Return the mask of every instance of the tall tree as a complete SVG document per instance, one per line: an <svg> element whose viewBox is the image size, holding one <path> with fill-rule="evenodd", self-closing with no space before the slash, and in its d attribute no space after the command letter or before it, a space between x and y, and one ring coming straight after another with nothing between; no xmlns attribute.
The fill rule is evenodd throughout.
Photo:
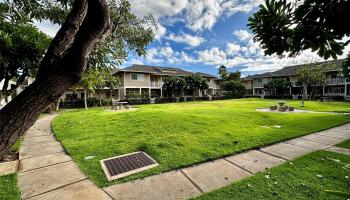
<svg viewBox="0 0 350 200"><path fill-rule="evenodd" d="M96 77L98 73L98 70L91 69L87 69L89 70L86 70L80 81L75 85L75 88L78 89L82 88L84 93L84 103L85 109L88 109L87 99L90 92L95 92L94 87L96 83Z"/></svg>
<svg viewBox="0 0 350 200"><path fill-rule="evenodd" d="M180 94L180 96L186 86L186 82L182 77L174 76L170 76L163 79L164 85L163 83L163 88L173 96L171 97L175 97L175 94L176 92Z"/></svg>
<svg viewBox="0 0 350 200"><path fill-rule="evenodd" d="M76 0L71 4L70 11L60 29L53 39L40 64L36 79L33 83L17 96L2 109L0 111L0 158L4 155L17 138L35 122L40 113L56 100L68 89L78 82L85 70L90 57L95 45L102 46L102 41L111 42L119 45L114 48L121 52L133 51L139 55L146 54L146 45L152 41L153 36L151 28L145 24L148 20L142 19L140 20L131 13L130 5L127 0L115 1L111 1L109 8L107 0ZM16 5L10 8L9 15L15 16L19 13L23 16L37 17L50 16L51 10L46 13L36 12L36 10L41 11L40 3L50 1L48 0L36 1L14 1L10 5ZM51 8L55 8L57 4L53 2ZM1 10L4 4L0 4ZM64 3L68 0L62 0ZM53 19L58 15L54 15Z"/></svg>
<svg viewBox="0 0 350 200"><path fill-rule="evenodd" d="M191 74L193 75L189 75L185 77L186 85L187 88L191 90L193 95L193 99L195 100L195 92L203 87L206 87L202 85L203 83L202 81L203 79L200 75L196 74Z"/></svg>
<svg viewBox="0 0 350 200"><path fill-rule="evenodd" d="M107 75L106 73L105 81L106 87L110 89L112 93L114 93L115 98L117 98L117 91L116 89L120 86L121 82L120 78L116 76L114 76L110 73L108 73Z"/></svg>
<svg viewBox="0 0 350 200"><path fill-rule="evenodd" d="M241 72L239 71L235 71L237 72L229 72L226 78L226 79L223 80L230 81L239 81L241 77Z"/></svg>
<svg viewBox="0 0 350 200"><path fill-rule="evenodd" d="M326 59L333 57L334 59L343 54L344 47L349 44L350 39L342 40L345 36L350 36L350 20L345 20L350 18L350 1L346 0L312 0L296 1L278 0L266 0L264 5L260 5L260 9L250 18L248 25L255 35L254 40L259 42L267 55L289 53L289 56L294 56L307 49L311 49L313 51L317 51L318 55Z"/></svg>
<svg viewBox="0 0 350 200"><path fill-rule="evenodd" d="M219 76L220 74L221 79L227 79L225 78L229 75L228 74L226 66L222 65L221 65L218 70Z"/></svg>
<svg viewBox="0 0 350 200"><path fill-rule="evenodd" d="M282 96L286 94L292 86L292 83L289 81L284 80L286 79L273 79L268 83L264 85L264 89L266 90L272 95Z"/></svg>
<svg viewBox="0 0 350 200"><path fill-rule="evenodd" d="M328 70L314 64L308 64L298 70L297 73L298 77L298 81L297 81L300 86L302 86L302 100L301 104L303 108L304 104L304 101L306 96L307 96L308 91L306 90L310 87L311 91L309 91L309 100L311 99L314 93L317 89L317 87L324 85L326 80L326 76L325 71L327 71Z"/></svg>
<svg viewBox="0 0 350 200"><path fill-rule="evenodd" d="M102 96L104 92L104 90L106 86L107 76L110 75L109 71L107 70L93 70L95 71L94 82L94 89L95 93L97 93L99 99L99 103L101 107L102 105Z"/></svg>
<svg viewBox="0 0 350 200"><path fill-rule="evenodd" d="M348 80L350 80L350 52L347 57L343 63L342 64L342 73L343 77L344 77Z"/></svg>
<svg viewBox="0 0 350 200"><path fill-rule="evenodd" d="M231 81L228 81L222 82L221 87L226 94L228 96L232 98L242 97L246 94L246 90L244 85L239 81L229 80Z"/></svg>

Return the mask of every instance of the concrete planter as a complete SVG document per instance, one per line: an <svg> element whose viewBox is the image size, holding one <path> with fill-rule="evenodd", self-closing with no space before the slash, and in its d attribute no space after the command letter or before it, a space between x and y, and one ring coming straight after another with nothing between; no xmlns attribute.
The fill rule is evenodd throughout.
<svg viewBox="0 0 350 200"><path fill-rule="evenodd" d="M270 110L273 111L277 110L277 105L272 105L274 106L270 106Z"/></svg>
<svg viewBox="0 0 350 200"><path fill-rule="evenodd" d="M280 109L278 109L282 112L284 112L288 110L288 106L280 106Z"/></svg>

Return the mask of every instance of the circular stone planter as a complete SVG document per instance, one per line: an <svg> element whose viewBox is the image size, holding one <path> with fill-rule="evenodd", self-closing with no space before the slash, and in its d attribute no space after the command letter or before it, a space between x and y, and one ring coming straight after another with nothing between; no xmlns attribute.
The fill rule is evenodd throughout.
<svg viewBox="0 0 350 200"><path fill-rule="evenodd" d="M278 103L280 107L284 106L286 102L278 102Z"/></svg>
<svg viewBox="0 0 350 200"><path fill-rule="evenodd" d="M284 112L288 110L288 106L280 106L279 111Z"/></svg>
<svg viewBox="0 0 350 200"><path fill-rule="evenodd" d="M273 111L277 110L277 105L272 105L274 106L270 106L270 110Z"/></svg>

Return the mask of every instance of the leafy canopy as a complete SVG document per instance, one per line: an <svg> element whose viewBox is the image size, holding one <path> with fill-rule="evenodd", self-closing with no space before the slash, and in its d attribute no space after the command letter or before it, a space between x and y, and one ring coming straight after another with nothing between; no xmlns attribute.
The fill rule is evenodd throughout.
<svg viewBox="0 0 350 200"><path fill-rule="evenodd" d="M174 92L180 92L184 90L186 86L186 82L183 78L176 76L169 76L163 79L164 85L163 83L163 88L172 94L174 94Z"/></svg>
<svg viewBox="0 0 350 200"><path fill-rule="evenodd" d="M284 79L274 79L264 85L264 89L270 93L272 95L283 95L289 91L288 89L292 87L292 83L291 82Z"/></svg>
<svg viewBox="0 0 350 200"><path fill-rule="evenodd" d="M344 77L348 80L350 80L350 52L347 57L342 64L342 73L343 77Z"/></svg>
<svg viewBox="0 0 350 200"><path fill-rule="evenodd" d="M81 88L81 87L86 90L91 92L95 92L96 90L100 90L106 87L110 88L108 89L113 89L117 88L120 84L120 79L117 77L112 75L108 69L87 69L79 83L76 86L76 88Z"/></svg>
<svg viewBox="0 0 350 200"><path fill-rule="evenodd" d="M316 87L325 83L326 79L326 72L325 74L326 69L322 68L321 66L317 66L305 65L305 66L301 68L297 71L298 79L298 84L303 86L310 87Z"/></svg>
<svg viewBox="0 0 350 200"><path fill-rule="evenodd" d="M131 11L130 3L126 0L108 0L108 4L110 17L111 32L105 39L96 45L90 56L88 66L90 68L110 68L120 64L124 61L129 53L134 53L140 56L146 54L146 47L153 41L154 37L155 21L151 14L141 18L136 17ZM0 2L0 17L8 21L19 23L32 23L36 21L48 20L55 24L62 25L68 14L72 6L73 0L6 0Z"/></svg>
<svg viewBox="0 0 350 200"><path fill-rule="evenodd" d="M222 65L221 65L218 70L218 73L222 79L224 79L228 76L228 72L226 66Z"/></svg>
<svg viewBox="0 0 350 200"><path fill-rule="evenodd" d="M242 97L245 95L246 91L245 86L239 81L233 80L229 80L231 81L226 81L221 83L221 87L228 97L229 96L233 98Z"/></svg>
<svg viewBox="0 0 350 200"><path fill-rule="evenodd" d="M226 67L223 65L219 67L218 72L218 73L223 81L228 81L232 80L236 81L240 80L241 76L241 72L240 71L232 72L228 72Z"/></svg>
<svg viewBox="0 0 350 200"><path fill-rule="evenodd" d="M193 74L185 77L186 84L187 88L193 91L197 89L205 90L206 89L209 87L208 84L205 79L204 79L198 74Z"/></svg>
<svg viewBox="0 0 350 200"><path fill-rule="evenodd" d="M0 99L10 95L28 76L33 77L35 76L39 67L42 58L51 41L49 37L30 24L22 23L13 23L3 19L5 18L0 18L0 82L3 81L3 88L0 88ZM10 79L16 82L10 89L8 87Z"/></svg>
<svg viewBox="0 0 350 200"><path fill-rule="evenodd" d="M286 52L291 56L295 56L304 50L309 49L313 51L317 51L318 55L326 59L333 57L334 59L343 54L344 47L349 44L350 40L342 41L343 38L350 35L350 20L346 20L350 18L350 1L346 0L305 0L303 1L297 0L293 2L285 0L266 0L264 5L260 5L260 9L252 16L249 19L248 25L255 35L254 40L260 43L266 55L270 55L274 54L281 55Z"/></svg>

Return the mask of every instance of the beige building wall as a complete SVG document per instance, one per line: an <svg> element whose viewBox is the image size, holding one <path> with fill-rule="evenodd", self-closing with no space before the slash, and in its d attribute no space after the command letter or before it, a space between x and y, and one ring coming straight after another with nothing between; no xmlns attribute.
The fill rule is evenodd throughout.
<svg viewBox="0 0 350 200"><path fill-rule="evenodd" d="M150 87L150 74L138 73L135 74L143 74L144 77L143 80L132 80L131 78L131 74L133 73L126 72L124 75L124 80L122 80L126 87L132 86L149 87Z"/></svg>
<svg viewBox="0 0 350 200"><path fill-rule="evenodd" d="M248 81L243 81L243 83L246 89L252 89L252 81L250 80Z"/></svg>
<svg viewBox="0 0 350 200"><path fill-rule="evenodd" d="M217 84L217 80L216 82L214 78L209 78L209 83L208 81L209 88L219 88L221 87Z"/></svg>

